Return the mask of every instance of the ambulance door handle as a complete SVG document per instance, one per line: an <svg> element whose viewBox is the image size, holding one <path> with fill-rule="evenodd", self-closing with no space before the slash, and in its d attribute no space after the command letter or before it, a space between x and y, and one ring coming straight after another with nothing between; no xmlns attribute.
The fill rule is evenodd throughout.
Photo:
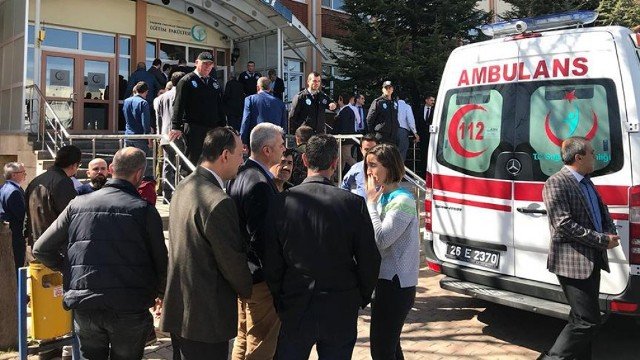
<svg viewBox="0 0 640 360"><path fill-rule="evenodd" d="M543 209L537 209L525 208L519 207L521 208L517 208L517 211L524 214L536 214L547 215L547 210Z"/></svg>

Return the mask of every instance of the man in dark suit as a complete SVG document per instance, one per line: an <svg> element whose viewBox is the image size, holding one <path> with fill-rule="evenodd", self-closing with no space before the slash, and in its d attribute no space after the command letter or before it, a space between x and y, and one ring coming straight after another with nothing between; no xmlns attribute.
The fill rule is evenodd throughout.
<svg viewBox="0 0 640 360"><path fill-rule="evenodd" d="M352 108L347 101L349 99L348 95L344 94L339 96L337 102L339 109L335 117L334 127L332 133L338 135L356 134L356 115ZM343 170L346 164L353 166L357 161L352 154L352 149L355 142L343 139L341 143L340 142L341 147L342 161L340 166Z"/></svg>
<svg viewBox="0 0 640 360"><path fill-rule="evenodd" d="M242 120L244 101L245 97L243 85L237 80L234 74L232 74L226 83L223 98L224 109L227 117L227 123L239 132Z"/></svg>
<svg viewBox="0 0 640 360"><path fill-rule="evenodd" d="M236 179L229 184L228 193L234 200L238 209L240 230L248 248L248 262L253 278L252 298L238 298L238 331L233 350L233 359L270 359L274 356L280 324L264 276L262 267L265 248L264 230L265 218L269 203L278 191L269 168L279 163L285 149L283 129L276 125L266 122L253 127L250 137L251 156L241 168Z"/></svg>
<svg viewBox="0 0 640 360"><path fill-rule="evenodd" d="M429 94L425 99L424 103L418 107L416 112L414 115L416 125L417 133L420 139L421 140L417 143L420 153L419 159L416 163L416 173L420 176L424 178L426 174L427 158L429 139L429 127L433 121L435 98Z"/></svg>
<svg viewBox="0 0 640 360"><path fill-rule="evenodd" d="M4 176L5 182L0 188L0 221L4 221L8 222L12 233L12 246L16 270L24 265L25 260L26 246L25 240L23 234L25 214L26 210L25 199L25 193L21 186L26 181L26 172L23 163L11 162L4 165Z"/></svg>
<svg viewBox="0 0 640 360"><path fill-rule="evenodd" d="M284 82L283 79L279 78L276 73L275 69L270 69L268 72L268 76L271 82L270 88L273 95L277 98L283 101L284 101L283 94L285 90Z"/></svg>
<svg viewBox="0 0 640 360"><path fill-rule="evenodd" d="M157 58L153 60L152 65L148 70L149 73L153 75L154 79L155 78L159 85L158 91L165 88L166 84L168 80L165 75L161 69L162 65L162 61L158 58Z"/></svg>
<svg viewBox="0 0 640 360"><path fill-rule="evenodd" d="M380 256L374 240L374 232L364 199L334 186L330 180L338 164L338 143L332 135L315 135L309 140L303 158L309 172L303 183L276 196L270 207L266 222L266 241L264 270L282 325L278 341L278 359L307 359L314 343L321 358L334 359L350 359L357 336L358 307L364 308L369 302L379 273Z"/></svg>
<svg viewBox="0 0 640 360"><path fill-rule="evenodd" d="M601 324L600 308L598 302L600 283L600 269L609 272L607 250L619 246L619 237L607 207L603 202L589 176L594 171L595 152L590 142L583 137L570 137L562 143L561 155L565 166L546 181L543 191L543 198L548 213L551 237L550 250L546 267L556 275L571 308L569 321L548 353L542 355L540 359L591 359L591 344L596 331Z"/></svg>
<svg viewBox="0 0 640 360"><path fill-rule="evenodd" d="M256 87L258 92L245 98L243 116L240 131L241 137L243 144L248 145L251 132L256 125L265 122L273 123L283 128L286 133L287 129L287 113L285 104L279 99L275 97L269 92L270 80L266 77L262 77L258 79Z"/></svg>
<svg viewBox="0 0 640 360"><path fill-rule="evenodd" d="M170 212L169 263L163 313L160 326L162 330L171 333L175 359L228 359L228 341L236 336L237 312L236 297L248 298L251 293L251 278L242 237L239 231L238 218L235 203L223 190L224 182L234 178L242 161L242 144L236 131L229 127L220 127L207 133L203 146L203 160L194 172L179 184L173 196Z"/></svg>

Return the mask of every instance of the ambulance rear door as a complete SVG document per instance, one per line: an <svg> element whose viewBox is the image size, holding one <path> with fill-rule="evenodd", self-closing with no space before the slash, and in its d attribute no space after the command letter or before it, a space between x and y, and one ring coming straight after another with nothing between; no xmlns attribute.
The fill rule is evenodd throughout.
<svg viewBox="0 0 640 360"><path fill-rule="evenodd" d="M458 48L452 53L446 66L436 108L437 143L432 141L428 171L431 177L433 191L432 216L433 248L437 257L442 261L466 267L480 269L506 275L514 275L512 182L506 168L506 162L513 157L515 134L515 73L512 68L507 69L511 82L504 82L502 62L517 63L518 48L516 43L497 40Z"/></svg>
<svg viewBox="0 0 640 360"><path fill-rule="evenodd" d="M583 136L592 141L595 150L596 164L592 179L617 223L624 240L628 231L628 205L627 192L631 182L628 133L621 126L624 109L621 77L614 39L609 32L594 30L544 34L539 37L517 41L520 51L520 60L528 70L529 80L519 80L517 95L519 99L516 114L519 124L516 129L515 152L527 160L522 163L522 170L514 175L514 236L515 276L551 284L558 284L556 276L546 269L550 235L548 219L542 197L544 181L564 166L560 155L561 141L570 136ZM629 274L627 241L621 241L621 246L609 252L611 273L602 272L601 293L620 294L625 289Z"/></svg>

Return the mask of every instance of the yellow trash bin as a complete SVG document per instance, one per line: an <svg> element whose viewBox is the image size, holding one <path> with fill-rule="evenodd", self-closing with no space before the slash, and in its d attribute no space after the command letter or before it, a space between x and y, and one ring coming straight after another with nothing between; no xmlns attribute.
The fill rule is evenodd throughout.
<svg viewBox="0 0 640 360"><path fill-rule="evenodd" d="M63 287L62 274L54 271L39 263L29 263L30 307L31 313L30 322L30 338L37 340L43 340L50 339L62 336L71 332L72 328L72 319L71 312L64 309L62 304L63 300Z"/></svg>

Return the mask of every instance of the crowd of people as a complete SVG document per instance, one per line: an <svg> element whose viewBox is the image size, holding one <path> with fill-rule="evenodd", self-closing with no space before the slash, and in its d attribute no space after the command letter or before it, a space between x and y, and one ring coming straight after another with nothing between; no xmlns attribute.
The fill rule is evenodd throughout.
<svg viewBox="0 0 640 360"><path fill-rule="evenodd" d="M215 65L210 52L197 55L195 70L185 73L175 70L160 92L158 77L162 63L153 62L153 72L140 65L131 77L137 80L123 106L127 135L144 135L157 131L168 136L161 143L166 158L175 156L169 143L173 140L197 167L186 179L165 189L164 194L171 201L168 247L164 242L161 221L153 198L147 198L144 181L153 181L153 170L146 163L152 144L142 138L128 138L109 164L99 157L88 162L86 184L73 183L83 157L79 148L70 145L59 148L52 167L32 180L23 193L21 187L25 178L24 164L12 163L5 165L6 185L0 189L0 213L11 225L16 269L32 258L64 274L64 307L73 311L75 332L83 359L141 359L144 346L153 330L152 313L161 316L159 328L171 334L175 359L227 359L229 340L234 338L233 359L306 359L315 344L321 357L349 359L356 341L358 309L372 303L372 356L376 359L401 357L400 330L415 296L418 273L418 219L414 196L398 185L404 173L403 157L377 124L392 121L394 110L382 107L380 119L365 120L362 95L351 105L339 99L340 109L321 90L321 75L310 73L307 88L296 96L288 113L281 99L283 85L272 71L267 78L256 72L252 61L238 78L243 104L239 127L228 126L226 98L216 79L209 75ZM340 147L325 123L325 110L336 111L336 118L351 124L334 133L365 133L369 128L377 130L364 136L361 162L346 162L354 169L342 189L335 186ZM296 148L286 149L284 138L289 131L295 134ZM164 177L174 178L172 165L164 163ZM237 87L231 80L226 88Z"/></svg>
<svg viewBox="0 0 640 360"><path fill-rule="evenodd" d="M0 220L9 223L15 270L33 258L64 275L64 307L73 311L74 327L83 359L140 359L153 327L153 314L160 317L160 329L171 334L175 359L226 359L233 338L232 359L305 359L315 344L320 359L350 359L356 341L358 310L371 304L370 346L372 359L402 359L401 330L416 295L419 266L419 222L414 195L401 186L407 149L411 137L425 153L435 98L430 95L416 111L394 95L391 81L382 83L382 95L373 100L365 117L363 95L341 96L333 103L321 89L321 75L312 71L307 78L308 87L295 96L288 113L282 101L283 84L272 71L264 78L250 61L245 72L227 84L225 93L211 73L215 65L210 52L198 54L195 69L166 74L155 60L152 72L139 65L130 97L125 101L126 133L132 135L159 132L168 136L161 143L166 159L175 156L169 142L175 141L197 168L181 182L164 188L165 197L171 200L168 247L164 239L162 222L149 189L154 176L147 162L150 144L138 138L129 138L110 164L98 157L88 163L86 184L73 184L82 159L81 149L69 144L57 151L53 166L33 179L23 191L26 175L24 164L15 161L4 165L5 184L0 188ZM594 149L586 138L572 137L562 143L561 154L565 167L547 180L542 194L549 217L552 238L547 269L556 274L571 308L570 321L543 359L589 356L589 346L601 321L598 303L600 270L609 270L606 250L620 245L614 222L589 176L594 167ZM328 134L364 134L360 141L361 162L353 156L338 156L351 151L340 146L334 135ZM325 123L325 110L335 111L336 122L331 129ZM285 133L295 134L296 148L285 148ZM175 179L175 169L164 163L164 178ZM343 179L334 179L337 168L350 167ZM162 93L155 91L160 75L167 80ZM242 111L229 100L233 96L241 96Z"/></svg>

